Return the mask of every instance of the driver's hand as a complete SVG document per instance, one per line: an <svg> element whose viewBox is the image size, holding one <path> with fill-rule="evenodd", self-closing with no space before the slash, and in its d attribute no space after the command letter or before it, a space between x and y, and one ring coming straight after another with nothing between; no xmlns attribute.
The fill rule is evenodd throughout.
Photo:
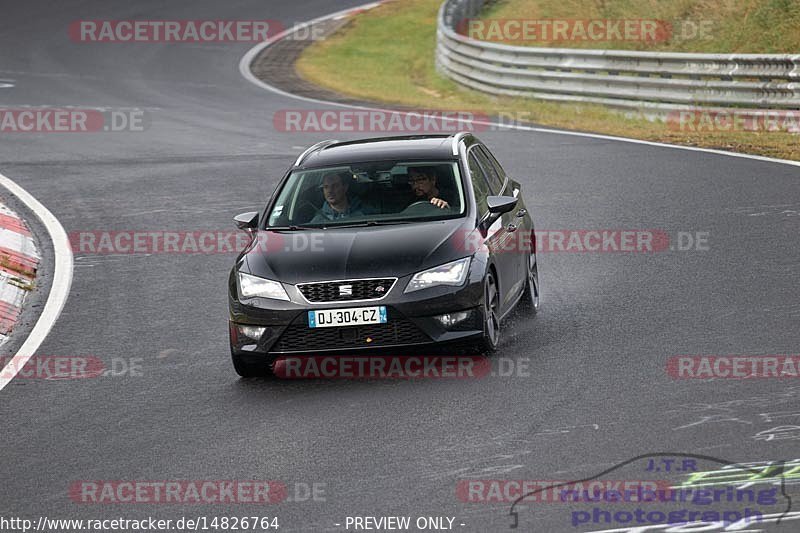
<svg viewBox="0 0 800 533"><path fill-rule="evenodd" d="M430 203L440 208L445 209L443 208L448 208L449 206L448 202L442 199L438 198L432 198L431 200L430 198Z"/></svg>

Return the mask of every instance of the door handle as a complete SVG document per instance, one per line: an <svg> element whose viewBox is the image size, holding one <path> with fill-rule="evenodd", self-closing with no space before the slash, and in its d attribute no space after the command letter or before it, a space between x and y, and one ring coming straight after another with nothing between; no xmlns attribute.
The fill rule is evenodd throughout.
<svg viewBox="0 0 800 533"><path fill-rule="evenodd" d="M507 228L506 226L506 231L508 231L510 233L516 232L518 228L519 227L514 224L508 224Z"/></svg>
<svg viewBox="0 0 800 533"><path fill-rule="evenodd" d="M524 209L521 209L517 212L516 217L521 218L527 215L527 210L523 208Z"/></svg>

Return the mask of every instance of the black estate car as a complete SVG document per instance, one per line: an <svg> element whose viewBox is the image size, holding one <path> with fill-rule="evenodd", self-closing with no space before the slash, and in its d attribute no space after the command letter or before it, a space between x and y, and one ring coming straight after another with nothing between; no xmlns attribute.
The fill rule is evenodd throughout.
<svg viewBox="0 0 800 533"><path fill-rule="evenodd" d="M422 352L434 347L475 348L484 353L495 351L499 341L501 320L520 302L533 313L539 307L539 286L533 222L523 201L520 184L509 177L485 145L469 132L450 135L405 136L343 142L323 141L306 150L288 170L263 210L236 216L237 227L251 233L252 241L238 258L229 278L230 342L234 368L243 377L269 374L277 357L292 355Z"/></svg>

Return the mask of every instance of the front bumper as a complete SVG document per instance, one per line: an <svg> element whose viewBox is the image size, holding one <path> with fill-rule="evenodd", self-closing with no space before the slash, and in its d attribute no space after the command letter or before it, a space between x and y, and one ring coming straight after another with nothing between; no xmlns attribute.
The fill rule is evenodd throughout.
<svg viewBox="0 0 800 533"><path fill-rule="evenodd" d="M259 298L239 299L234 271L232 272L229 289L231 349L238 354L247 354L254 358L261 356L333 354L339 353L392 354L408 353L415 354L434 348L463 351L464 345L476 342L483 334L483 278L472 269L466 284L459 287L439 286L408 293L403 292L411 276L400 278L389 293L380 300L353 302L309 303L302 298L296 286L284 284L291 301L283 301ZM387 309L387 322L383 324L321 328L308 328L308 311L323 309L344 309L385 305ZM435 317L455 312L466 312L466 317L454 324L445 325ZM265 329L254 334L252 326Z"/></svg>

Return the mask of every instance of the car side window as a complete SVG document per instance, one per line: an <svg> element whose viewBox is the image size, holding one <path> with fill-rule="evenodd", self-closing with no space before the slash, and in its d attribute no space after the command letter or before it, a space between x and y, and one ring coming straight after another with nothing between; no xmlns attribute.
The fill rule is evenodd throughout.
<svg viewBox="0 0 800 533"><path fill-rule="evenodd" d="M484 170L485 170L486 176L493 194L497 195L500 194L503 188L504 177L495 166L487 152L482 146L477 146L473 151Z"/></svg>
<svg viewBox="0 0 800 533"><path fill-rule="evenodd" d="M470 174L479 216L481 216L488 210L487 198L491 193L489 187L484 171L475 156L475 152L471 150L468 159Z"/></svg>
<svg viewBox="0 0 800 533"><path fill-rule="evenodd" d="M499 177L500 182L504 184L508 176L502 166L488 148L484 146L481 147L488 158L496 172Z"/></svg>

